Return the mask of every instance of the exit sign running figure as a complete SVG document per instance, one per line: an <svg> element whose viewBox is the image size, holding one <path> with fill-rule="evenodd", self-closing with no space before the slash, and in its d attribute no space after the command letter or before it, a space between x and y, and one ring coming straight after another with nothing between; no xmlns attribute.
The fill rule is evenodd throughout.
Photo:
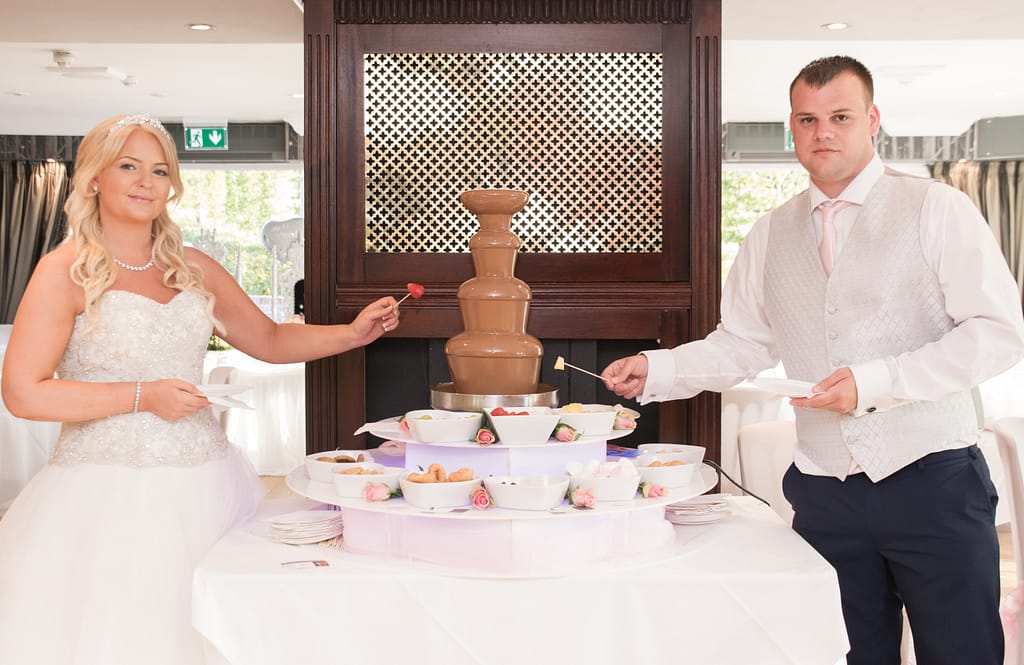
<svg viewBox="0 0 1024 665"><path fill-rule="evenodd" d="M228 145L227 126L222 127L185 127L185 149L188 151L203 150L228 150Z"/></svg>

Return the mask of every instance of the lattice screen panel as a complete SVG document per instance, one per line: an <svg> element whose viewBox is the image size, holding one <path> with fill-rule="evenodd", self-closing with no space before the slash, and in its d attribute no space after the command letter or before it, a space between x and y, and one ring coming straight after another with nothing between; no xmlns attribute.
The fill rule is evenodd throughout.
<svg viewBox="0 0 1024 665"><path fill-rule="evenodd" d="M561 253L614 252L660 252L662 243L661 187L662 93L661 53L573 53L422 54L370 54L364 55L367 247L370 252L464 252L479 225L457 198L466 189L493 188L520 189L531 193L527 207L513 218L513 229L523 242L523 251Z"/></svg>

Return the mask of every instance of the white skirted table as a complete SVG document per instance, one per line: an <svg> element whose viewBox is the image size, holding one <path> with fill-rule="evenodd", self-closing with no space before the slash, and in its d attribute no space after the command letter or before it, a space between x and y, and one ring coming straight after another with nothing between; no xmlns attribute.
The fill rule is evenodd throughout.
<svg viewBox="0 0 1024 665"><path fill-rule="evenodd" d="M266 525L260 518L222 538L198 567L194 577L193 624L207 640L210 662L252 665L405 662L427 665L520 665L527 662L602 665L679 663L825 665L841 662L848 647L835 571L769 509L747 497L732 497L732 513L719 522L700 526L677 526L675 547L643 563L599 566L573 575L538 578L487 577L413 563L360 556L316 545L291 546L273 542L265 534ZM306 568L281 566L296 560L320 560L329 564Z"/></svg>

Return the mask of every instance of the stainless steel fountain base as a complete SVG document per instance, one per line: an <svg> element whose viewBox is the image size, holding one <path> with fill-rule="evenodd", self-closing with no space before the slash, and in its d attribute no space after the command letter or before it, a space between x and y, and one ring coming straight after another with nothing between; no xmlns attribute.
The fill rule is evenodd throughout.
<svg viewBox="0 0 1024 665"><path fill-rule="evenodd" d="M472 394L456 392L454 383L442 383L431 388L431 407L438 409L457 411L475 411L492 409L499 406L504 407L522 407L539 406L558 407L557 387L546 384L538 384L537 392L533 393L500 395Z"/></svg>

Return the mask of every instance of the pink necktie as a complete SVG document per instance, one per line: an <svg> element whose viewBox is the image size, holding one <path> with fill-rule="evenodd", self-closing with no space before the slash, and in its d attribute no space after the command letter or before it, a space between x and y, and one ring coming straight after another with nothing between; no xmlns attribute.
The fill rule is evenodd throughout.
<svg viewBox="0 0 1024 665"><path fill-rule="evenodd" d="M826 275L831 275L835 258L835 237L834 216L837 211L852 204L845 201L835 201L827 200L818 205L822 216L822 238L819 248L819 252L823 268Z"/></svg>

